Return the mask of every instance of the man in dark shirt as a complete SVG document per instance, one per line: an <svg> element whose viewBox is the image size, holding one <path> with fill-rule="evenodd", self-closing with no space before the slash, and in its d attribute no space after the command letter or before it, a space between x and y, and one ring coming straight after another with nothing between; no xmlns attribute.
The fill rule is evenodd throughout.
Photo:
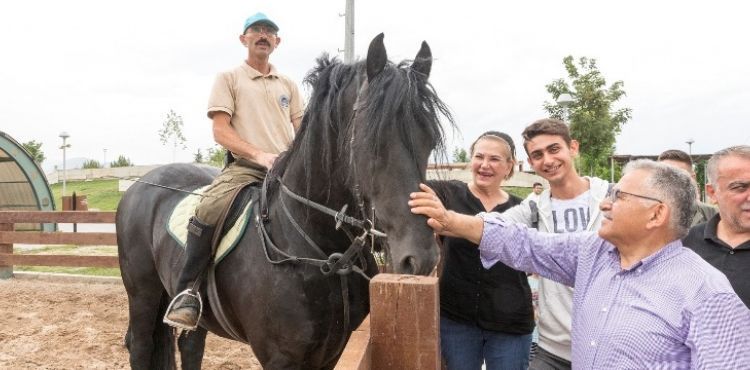
<svg viewBox="0 0 750 370"><path fill-rule="evenodd" d="M750 146L743 145L727 148L716 152L709 161L707 169L710 184L706 186L707 195L718 204L719 213L706 223L695 226L683 240L683 244L693 250L708 262L726 275L735 291L746 306L750 307Z"/></svg>
<svg viewBox="0 0 750 370"><path fill-rule="evenodd" d="M688 172L693 180L696 181L696 174L693 168L693 163L690 155L680 150L673 149L671 150L667 150L661 153L658 158L658 161L684 170ZM716 208L697 199L696 200L696 209L691 224L693 226L706 222L719 212Z"/></svg>

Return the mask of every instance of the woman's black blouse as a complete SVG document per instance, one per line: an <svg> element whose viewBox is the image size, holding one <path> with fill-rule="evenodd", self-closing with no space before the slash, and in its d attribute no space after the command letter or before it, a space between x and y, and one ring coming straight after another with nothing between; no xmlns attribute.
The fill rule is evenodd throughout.
<svg viewBox="0 0 750 370"><path fill-rule="evenodd" d="M530 334L534 328L534 315L531 298L531 293L526 273L515 270L500 262L487 269L483 268L477 245L463 239L443 236L442 241L445 249L442 275L440 279L440 292L441 314L455 321L478 325L482 329L515 334ZM485 210L480 200L472 194L466 183L459 181L436 181L428 183L436 192L446 208L459 213L474 215ZM511 195L508 201L495 207L491 211L500 213L522 202L521 198Z"/></svg>

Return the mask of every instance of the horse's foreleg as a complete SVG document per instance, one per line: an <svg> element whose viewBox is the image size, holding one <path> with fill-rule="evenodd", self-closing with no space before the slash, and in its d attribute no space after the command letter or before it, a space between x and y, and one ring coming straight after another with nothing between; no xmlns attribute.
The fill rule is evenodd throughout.
<svg viewBox="0 0 750 370"><path fill-rule="evenodd" d="M182 367L183 370L201 369L202 360L204 353L207 330L199 326L195 331L187 332L183 332L178 339L178 346L180 351Z"/></svg>

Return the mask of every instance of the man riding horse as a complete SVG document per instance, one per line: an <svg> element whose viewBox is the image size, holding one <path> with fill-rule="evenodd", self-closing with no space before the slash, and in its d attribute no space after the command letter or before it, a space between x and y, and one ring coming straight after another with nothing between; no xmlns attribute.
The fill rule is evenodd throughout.
<svg viewBox="0 0 750 370"><path fill-rule="evenodd" d="M180 274L175 296L164 318L165 323L178 328L192 330L197 327L201 303L198 291L202 275L210 263L217 225L227 211L237 189L246 184L263 180L279 153L287 149L300 125L303 114L302 100L297 85L290 79L280 74L269 61L269 57L282 40L278 35L279 26L262 13L256 13L246 20L239 40L248 51L246 62L232 70L218 74L209 99L207 116L212 120L214 140L227 150L230 160L222 172L205 191L202 199L188 225L188 237L186 247L187 258Z"/></svg>

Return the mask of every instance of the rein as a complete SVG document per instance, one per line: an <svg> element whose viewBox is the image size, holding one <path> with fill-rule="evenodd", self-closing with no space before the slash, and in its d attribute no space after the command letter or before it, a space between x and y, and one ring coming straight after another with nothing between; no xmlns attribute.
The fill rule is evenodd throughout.
<svg viewBox="0 0 750 370"><path fill-rule="evenodd" d="M365 273L366 261L362 253L368 237L386 237L385 233L380 232L372 227L373 223L370 219L359 220L345 214L347 204L340 211L336 211L292 192L278 177L274 177L278 182L284 194L308 207L312 208L331 216L336 220L335 229L339 229L343 222L363 230L361 235L353 238L352 234L346 229L343 229L352 242L344 253L333 253L325 259L310 258L293 256L279 249L273 242L266 228L266 224L269 220L266 207L267 203L267 189L269 181L268 177L264 180L261 192L261 214L256 214L256 223L264 253L268 262L272 264L295 263L304 263L318 267L324 276L339 275L341 288L343 319L343 326L340 349L345 345L350 323L349 283L347 277L351 272L355 272L369 282L371 278ZM325 257L325 252L314 242L293 217L281 195L279 199L285 215L295 229L313 249L318 255ZM273 260L269 253L269 248L284 258L277 260ZM362 267L358 266L355 262L359 262Z"/></svg>

